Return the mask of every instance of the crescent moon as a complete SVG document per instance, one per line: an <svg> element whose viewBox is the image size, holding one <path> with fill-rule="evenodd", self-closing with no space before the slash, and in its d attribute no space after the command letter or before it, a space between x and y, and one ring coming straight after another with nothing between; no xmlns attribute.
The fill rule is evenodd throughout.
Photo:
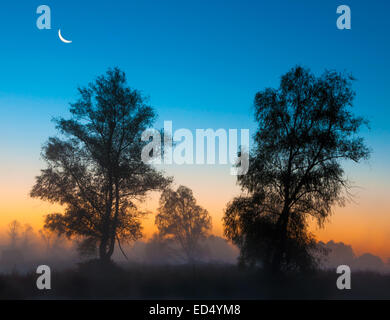
<svg viewBox="0 0 390 320"><path fill-rule="evenodd" d="M72 43L72 41L68 40L66 40L66 39L62 37L60 28L58 31L58 35L61 41L65 43Z"/></svg>

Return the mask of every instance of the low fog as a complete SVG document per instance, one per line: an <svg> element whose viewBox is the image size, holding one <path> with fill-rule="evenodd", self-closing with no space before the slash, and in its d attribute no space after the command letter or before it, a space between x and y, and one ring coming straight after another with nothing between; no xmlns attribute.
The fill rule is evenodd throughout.
<svg viewBox="0 0 390 320"><path fill-rule="evenodd" d="M24 225L14 220L0 235L0 273L20 273L35 272L37 266L45 264L56 270L72 268L78 263L88 260L98 258L97 248L93 250L83 250L81 238L72 240L43 229L36 231L29 224ZM152 238L139 240L131 244L122 244L123 253L117 245L112 258L119 264L145 264L154 265L187 264L187 259L179 247L172 240L163 240L156 233ZM210 235L200 243L196 258L196 263L235 264L239 253L238 248L230 244L224 239L218 236Z"/></svg>
<svg viewBox="0 0 390 320"><path fill-rule="evenodd" d="M0 273L6 274L35 272L38 265L45 264L56 270L69 269L86 260L97 258L97 250L87 251L80 250L81 239L69 240L43 229L35 231L30 225L12 221L0 235ZM173 241L161 239L157 233L149 239L143 239L128 245L122 245L123 253L117 246L112 259L122 265L130 264L149 265L160 265L187 264L187 259L178 246ZM321 259L322 269L334 269L343 264L350 266L353 271L373 271L383 273L390 273L390 262L386 263L379 257L369 253L363 254L359 256L355 254L351 246L340 242L329 241L328 243L319 242L319 245L327 249L328 254ZM239 249L219 236L211 235L201 242L197 253L196 262L200 264L236 264L239 253Z"/></svg>
<svg viewBox="0 0 390 320"><path fill-rule="evenodd" d="M385 262L379 257L370 253L365 253L359 256L355 254L351 245L344 244L343 242L335 242L332 240L324 244L320 240L319 245L323 246L328 250L328 254L322 260L322 264L323 268L328 269L336 269L340 265L344 264L349 266L352 271L373 271L383 273L390 273L390 259Z"/></svg>

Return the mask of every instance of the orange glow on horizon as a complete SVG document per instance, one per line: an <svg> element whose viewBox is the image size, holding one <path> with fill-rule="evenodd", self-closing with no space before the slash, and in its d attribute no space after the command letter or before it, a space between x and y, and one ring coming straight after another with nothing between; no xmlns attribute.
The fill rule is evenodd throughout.
<svg viewBox="0 0 390 320"><path fill-rule="evenodd" d="M356 255L360 255L367 252L380 256L386 262L390 255L390 207L385 187L379 188L372 182L368 181L355 199L356 203L352 202L341 208L335 208L334 214L325 225L323 229L319 229L313 223L311 229L317 239L325 242L332 240L351 245ZM215 168L200 167L193 170L183 167L175 170L175 183L174 188L181 184L188 186L192 189L199 205L207 209L213 218L213 226L212 233L219 236L223 236L222 216L227 203L240 193L240 189L236 184L236 177L229 175L227 169L214 170ZM14 218L23 224L28 223L37 231L42 227L45 214L53 212L61 212L61 207L35 199L29 198L29 192L34 182L34 174L31 174L31 169L20 170L17 174L11 171L5 172L3 167L4 178L0 183L0 231L3 231ZM144 237L149 238L156 230L154 223L154 215L158 206L158 199L159 195L155 193L150 196L142 206L143 209L152 212L142 219Z"/></svg>

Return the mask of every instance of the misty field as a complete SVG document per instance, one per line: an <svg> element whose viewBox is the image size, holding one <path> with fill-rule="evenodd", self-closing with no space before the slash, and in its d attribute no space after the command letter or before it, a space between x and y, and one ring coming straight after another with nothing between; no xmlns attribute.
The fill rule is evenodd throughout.
<svg viewBox="0 0 390 320"><path fill-rule="evenodd" d="M212 234L213 227L212 214L202 206L191 188L180 184L153 164L152 159L168 155L171 148L162 147L161 134L156 130L152 136L149 129L158 115L141 92L128 86L125 72L117 68L110 69L85 87L78 87L79 97L69 108L70 118L56 118L57 136L49 137L41 152L45 165L30 191L31 198L60 205L64 211L46 213L42 228L36 233L30 225L14 220L9 223L4 239L0 243L0 299L176 299L353 299L390 298L389 263L370 253L356 256L350 245L330 241L323 243L311 232L310 221L322 228L335 208L353 199L352 184L344 170L344 161L350 160L356 163L369 159L371 150L359 132L369 122L351 111L355 94L352 84L355 79L348 73L327 70L317 77L307 68L297 65L282 76L279 87L257 91L254 101L254 116L258 126L252 149L247 142L234 148L238 158L233 167L243 169L234 173L241 191L225 205L222 219L216 222L223 230L223 237ZM51 266L51 286L37 283L36 267L42 265ZM147 213L154 213L154 235L143 242L143 219ZM152 192L160 193L158 208L153 212L144 212L143 206ZM339 265L348 269L346 285L335 284L340 276L335 272ZM118 255L126 259L127 263L118 263ZM352 270L352 290L349 285L350 270ZM379 273L357 271L370 269ZM168 131L164 138L172 136Z"/></svg>
<svg viewBox="0 0 390 320"><path fill-rule="evenodd" d="M270 275L255 269L244 269L231 265L215 265L209 264L192 266L186 265L157 266L147 265L111 265L107 267L98 266L92 262L81 264L76 268L58 272L52 270L52 290L38 290L36 286L37 273L22 274L0 274L0 299L390 299L390 275L368 272L357 272L352 274L352 290L337 290L336 285L337 273L328 271L320 271L310 274L299 274L275 278Z"/></svg>

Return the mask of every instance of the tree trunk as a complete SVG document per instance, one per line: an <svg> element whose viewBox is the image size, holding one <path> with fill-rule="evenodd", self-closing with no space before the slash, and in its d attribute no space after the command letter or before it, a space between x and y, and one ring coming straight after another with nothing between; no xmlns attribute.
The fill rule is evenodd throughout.
<svg viewBox="0 0 390 320"><path fill-rule="evenodd" d="M119 182L117 178L115 178L115 211L113 219L112 218L111 228L109 228L108 247L107 255L108 255L110 260L115 248L115 244L117 236L117 225L119 213L119 203L120 199L119 188Z"/></svg>
<svg viewBox="0 0 390 320"><path fill-rule="evenodd" d="M289 218L289 214L288 209L284 209L279 219L278 219L276 231L277 235L276 239L277 243L271 264L272 271L275 273L280 273L281 271L283 256L286 252L287 230Z"/></svg>
<svg viewBox="0 0 390 320"><path fill-rule="evenodd" d="M99 245L99 260L103 262L110 260L110 258L107 253L107 240L103 238Z"/></svg>
<svg viewBox="0 0 390 320"><path fill-rule="evenodd" d="M109 250L106 248L111 244L109 243L110 239L110 233L111 217L113 198L113 186L112 182L113 179L111 173L108 178L108 197L106 205L105 215L103 216L102 235L101 241L99 247L99 259L102 261L108 262L110 259L112 254L113 253L109 254Z"/></svg>
<svg viewBox="0 0 390 320"><path fill-rule="evenodd" d="M106 254L107 254L109 260L110 260L112 255L114 251L116 239L115 234L112 236L111 234L109 241L109 247Z"/></svg>

